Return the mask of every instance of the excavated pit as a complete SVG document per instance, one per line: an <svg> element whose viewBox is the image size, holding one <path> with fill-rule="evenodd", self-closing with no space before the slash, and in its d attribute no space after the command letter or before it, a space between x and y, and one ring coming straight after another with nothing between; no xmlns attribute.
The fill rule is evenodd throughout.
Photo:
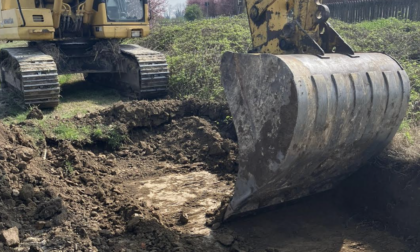
<svg viewBox="0 0 420 252"><path fill-rule="evenodd" d="M129 140L118 149L109 148L103 140L95 138L93 142L63 141L51 138L46 140L47 145L40 148L34 145L20 127L31 125L30 119L18 125L6 126L0 123L0 183L1 187L0 216L0 231L15 226L19 228L20 244L18 248L9 248L0 241L0 251L219 251L325 251L329 252L378 251L408 251L415 245L406 241L405 237L393 236L385 223L360 215L355 216L348 206L342 190L335 190L305 198L256 215L220 224L223 214L221 206L226 206L232 194L238 168L236 135L226 105L212 102L161 100L118 103L109 108L80 117L59 120L79 126L89 126L102 125L117 128L121 134L127 134Z"/></svg>

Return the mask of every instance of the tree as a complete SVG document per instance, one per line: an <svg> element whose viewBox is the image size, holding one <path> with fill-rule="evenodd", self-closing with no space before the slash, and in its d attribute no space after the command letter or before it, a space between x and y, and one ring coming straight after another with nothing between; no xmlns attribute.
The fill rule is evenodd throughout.
<svg viewBox="0 0 420 252"><path fill-rule="evenodd" d="M198 4L193 4L188 6L187 7L185 11L185 16L184 16L186 20L192 21L197 19L201 19L203 16L203 14Z"/></svg>
<svg viewBox="0 0 420 252"><path fill-rule="evenodd" d="M195 4L199 6L201 9L202 13L205 13L206 16L216 16L217 14L215 8L216 8L215 1L216 0L188 0L187 3L188 6L191 5Z"/></svg>
<svg viewBox="0 0 420 252"><path fill-rule="evenodd" d="M186 8L184 4L177 4L175 7L174 14L176 19L184 17L185 13L185 10Z"/></svg>
<svg viewBox="0 0 420 252"><path fill-rule="evenodd" d="M156 20L160 18L164 18L164 15L166 11L167 5L167 0L149 0L149 11L151 19L150 21L152 25L153 24L154 24Z"/></svg>
<svg viewBox="0 0 420 252"><path fill-rule="evenodd" d="M213 17L223 15L227 15L227 16L239 14L243 11L244 7L244 1L242 0L188 0L186 5L190 5L195 4L199 5L203 13L206 13L206 16Z"/></svg>

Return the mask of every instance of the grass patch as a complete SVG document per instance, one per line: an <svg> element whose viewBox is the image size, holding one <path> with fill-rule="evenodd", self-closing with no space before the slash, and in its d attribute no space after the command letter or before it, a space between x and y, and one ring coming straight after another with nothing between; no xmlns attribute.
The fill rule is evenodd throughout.
<svg viewBox="0 0 420 252"><path fill-rule="evenodd" d="M118 91L113 89L90 84L86 82L77 81L72 83L66 83L62 84L62 95L61 102L56 109L43 110L44 119L40 120L31 120L31 126L22 126L24 130L32 139L35 145L39 143L45 143L45 137L55 138L60 140L79 141L85 141L90 142L93 137L101 135L110 146L112 148L118 148L126 138L117 134L106 128L93 127L87 126L78 126L71 120L65 120L78 116L82 117L88 113L100 110L110 106L116 102L123 100ZM6 97L0 97L2 101L6 101L9 105L7 108L7 114L1 115L2 122L8 125L21 123L25 121L30 109L25 110L13 103L13 98Z"/></svg>
<svg viewBox="0 0 420 252"><path fill-rule="evenodd" d="M109 146L110 147L114 150L119 149L122 145L124 143L128 140L128 136L117 129L111 129L108 133L107 142Z"/></svg>
<svg viewBox="0 0 420 252"><path fill-rule="evenodd" d="M105 143L107 147L113 150L115 150L119 149L122 145L128 141L129 141L129 137L128 135L117 128L116 128L112 126L98 125L92 130L91 135L92 139L97 140L98 140Z"/></svg>
<svg viewBox="0 0 420 252"><path fill-rule="evenodd" d="M93 133L92 133L94 138L101 139L105 137L105 135L104 131L102 127L97 127L99 128L95 128L93 131Z"/></svg>
<svg viewBox="0 0 420 252"><path fill-rule="evenodd" d="M30 136L35 147L36 146L39 144L41 144L45 143L45 136L43 131L41 127L23 126L22 128L26 134Z"/></svg>
<svg viewBox="0 0 420 252"><path fill-rule="evenodd" d="M66 173L68 176L73 174L74 170L74 168L71 162L67 160L66 162L65 160L65 169Z"/></svg>
<svg viewBox="0 0 420 252"><path fill-rule="evenodd" d="M78 82L84 81L84 78L82 74L67 74L63 75L59 75L58 77L58 80L60 85L73 83Z"/></svg>
<svg viewBox="0 0 420 252"><path fill-rule="evenodd" d="M56 137L56 138L64 140L81 140L81 133L77 128L76 126L67 124L61 123L53 129L53 132Z"/></svg>
<svg viewBox="0 0 420 252"><path fill-rule="evenodd" d="M26 110L23 110L19 108L14 108L9 112L10 116L6 117L3 121L6 125L17 124L18 124L26 120L26 118L29 113L30 109Z"/></svg>
<svg viewBox="0 0 420 252"><path fill-rule="evenodd" d="M406 161L418 162L418 158L420 157L420 142L420 127L414 125L407 122L403 122L399 132L394 138L391 144L390 149L397 154L395 155Z"/></svg>
<svg viewBox="0 0 420 252"><path fill-rule="evenodd" d="M27 42L25 41L12 41L14 42L6 43L7 42L0 43L0 49L6 48L17 47L25 47L27 46Z"/></svg>
<svg viewBox="0 0 420 252"><path fill-rule="evenodd" d="M361 52L381 52L386 53L400 60L410 59L414 55L420 53L419 43L420 45L420 22L405 20L401 20L394 18L390 18L388 19L381 19L353 24L349 24L338 20L330 20L333 26L356 51Z"/></svg>
<svg viewBox="0 0 420 252"><path fill-rule="evenodd" d="M38 127L42 128L43 130L47 132L46 134L60 140L79 141L84 141L91 142L91 137L94 131L94 129L90 126L78 126L76 125L72 122L67 122L65 123L61 122L57 125L52 127L40 124L38 124Z"/></svg>

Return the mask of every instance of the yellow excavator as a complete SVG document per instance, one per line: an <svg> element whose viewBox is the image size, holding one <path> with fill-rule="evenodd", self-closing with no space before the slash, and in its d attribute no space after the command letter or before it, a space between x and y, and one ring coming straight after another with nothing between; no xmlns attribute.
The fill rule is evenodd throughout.
<svg viewBox="0 0 420 252"><path fill-rule="evenodd" d="M409 78L399 63L389 56L379 53L355 53L328 23L330 13L329 8L318 0L246 0L246 4L254 49L248 54L227 53L223 55L221 68L223 85L238 137L239 149L239 171L233 197L224 215L225 219L251 211L299 198L329 189L354 172L361 164L380 152L388 145L396 133L407 111L410 93Z"/></svg>
<svg viewBox="0 0 420 252"><path fill-rule="evenodd" d="M83 73L87 79L101 84L106 82L118 84L124 92L135 98L144 98L164 96L167 91L168 78L169 72L164 54L135 45L119 45L119 39L144 37L150 34L148 0L0 0L0 40L14 41L19 40L29 41L27 47L9 48L0 50L1 83L5 87L9 87L22 96L22 100L25 104L43 107L54 107L58 105L60 89L58 81L58 74L64 74Z"/></svg>
<svg viewBox="0 0 420 252"><path fill-rule="evenodd" d="M239 147L239 171L233 197L224 215L225 219L329 189L355 171L364 162L384 149L395 135L407 111L410 92L409 78L399 63L387 55L379 53L355 53L328 23L330 10L318 0L246 0L246 5L254 49L246 54L226 53L222 56L221 77L238 137ZM148 21L148 2L144 0L1 0L0 24L0 40L30 40L28 47L2 49L0 53L1 83L21 93L25 103L51 107L57 106L59 94L57 74L66 73L86 73L87 77L101 83L107 81L119 84L138 97L149 97L166 93L168 70L165 58L162 54L134 45L120 45L112 40L147 36L149 32Z"/></svg>

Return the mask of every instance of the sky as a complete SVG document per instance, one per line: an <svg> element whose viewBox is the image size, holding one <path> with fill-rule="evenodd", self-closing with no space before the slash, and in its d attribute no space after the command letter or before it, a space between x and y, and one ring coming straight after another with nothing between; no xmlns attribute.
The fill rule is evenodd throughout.
<svg viewBox="0 0 420 252"><path fill-rule="evenodd" d="M168 5L171 6L176 6L178 4L186 4L187 0L167 0ZM171 14L171 17L174 17L173 11Z"/></svg>
<svg viewBox="0 0 420 252"><path fill-rule="evenodd" d="M181 3L186 3L186 0L168 0L168 3L171 5L175 5Z"/></svg>

